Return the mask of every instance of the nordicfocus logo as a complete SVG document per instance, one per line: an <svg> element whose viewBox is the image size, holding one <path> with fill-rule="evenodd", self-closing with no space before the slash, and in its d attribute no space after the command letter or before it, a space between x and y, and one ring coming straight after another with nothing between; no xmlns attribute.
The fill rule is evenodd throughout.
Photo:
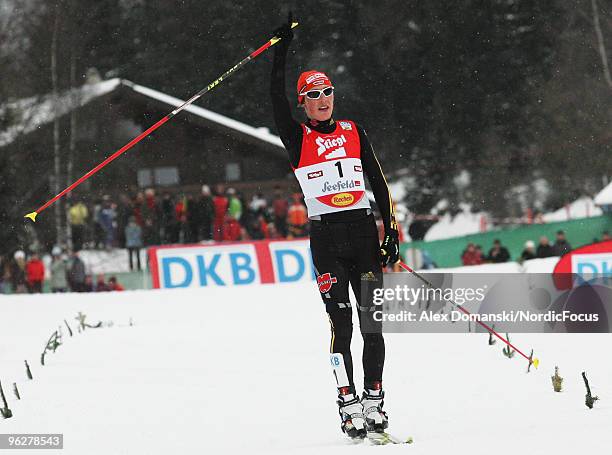
<svg viewBox="0 0 612 455"><path fill-rule="evenodd" d="M323 171L321 170L317 171L316 171L308 173L307 176L309 180L312 179L318 178L323 176Z"/></svg>
<svg viewBox="0 0 612 455"><path fill-rule="evenodd" d="M325 193L334 192L347 190L356 188L361 186L361 182L352 180L347 180L343 181L338 181L332 185L329 181L324 182L324 185L321 192Z"/></svg>
<svg viewBox="0 0 612 455"><path fill-rule="evenodd" d="M334 148L338 148L342 146L348 142L344 135L340 135L342 136L332 139L325 139L322 137L317 137L315 141L318 146L319 146L317 151L319 156L320 156L327 151ZM347 156L343 148L342 151L344 154L341 156Z"/></svg>
<svg viewBox="0 0 612 455"><path fill-rule="evenodd" d="M351 205L354 201L354 199L355 199L353 195L349 193L339 193L341 194L334 195L331 199L331 203L336 206L340 206L339 207Z"/></svg>

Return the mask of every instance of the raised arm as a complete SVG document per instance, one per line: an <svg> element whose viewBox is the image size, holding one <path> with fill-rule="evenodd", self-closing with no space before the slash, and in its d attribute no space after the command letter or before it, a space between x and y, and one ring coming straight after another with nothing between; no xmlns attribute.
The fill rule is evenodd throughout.
<svg viewBox="0 0 612 455"><path fill-rule="evenodd" d="M281 139L288 153L291 164L296 168L299 162L302 138L302 129L299 123L295 121L292 117L290 105L286 95L285 70L287 53L290 43L293 38L293 33L289 22L275 31L275 36L282 38L274 48L273 68L272 70L270 91L272 103L274 119Z"/></svg>

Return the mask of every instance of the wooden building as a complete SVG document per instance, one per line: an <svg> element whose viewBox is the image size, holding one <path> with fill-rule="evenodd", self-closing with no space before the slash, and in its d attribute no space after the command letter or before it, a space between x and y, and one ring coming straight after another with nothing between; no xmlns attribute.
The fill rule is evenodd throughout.
<svg viewBox="0 0 612 455"><path fill-rule="evenodd" d="M109 194L113 197L121 193L132 194L146 188L154 188L158 192L199 192L203 184L232 186L248 196L259 191L271 195L273 185L280 185L291 192L297 186L280 139L265 128L257 128L200 107L192 105L75 190L75 194L87 199ZM23 176L24 209L53 195L55 170L54 135L54 121L59 123L60 188L75 180L184 101L126 80L113 79L88 84L60 95L55 102L51 96L14 102L3 106L3 114L12 116L11 126L0 133L0 153L9 153L18 173Z"/></svg>

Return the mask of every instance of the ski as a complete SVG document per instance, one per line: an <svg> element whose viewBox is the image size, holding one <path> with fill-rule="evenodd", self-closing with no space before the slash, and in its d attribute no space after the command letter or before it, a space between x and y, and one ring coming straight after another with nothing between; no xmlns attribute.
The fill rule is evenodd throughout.
<svg viewBox="0 0 612 455"><path fill-rule="evenodd" d="M414 442L412 437L409 437L405 440L392 435L386 432L379 433L377 432L368 432L366 436L369 442L375 445L400 444L411 444Z"/></svg>

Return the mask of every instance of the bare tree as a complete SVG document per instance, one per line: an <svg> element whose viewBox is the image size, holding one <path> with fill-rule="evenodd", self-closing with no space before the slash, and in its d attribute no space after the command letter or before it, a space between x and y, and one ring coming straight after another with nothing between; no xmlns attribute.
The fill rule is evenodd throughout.
<svg viewBox="0 0 612 455"><path fill-rule="evenodd" d="M591 4L593 13L593 21L596 34L598 42L598 46L603 68L604 76L607 84L612 90L612 79L609 66L608 61L603 35L600 24L599 11L597 0L591 0Z"/></svg>
<svg viewBox="0 0 612 455"><path fill-rule="evenodd" d="M51 75L54 109L53 136L54 158L54 193L58 194L60 191L61 180L60 182L61 164L60 155L59 106L57 61L58 45L59 20L60 8L59 3L55 9L54 25L51 43ZM62 244L62 212L60 203L56 203L54 208L56 235L56 244Z"/></svg>

